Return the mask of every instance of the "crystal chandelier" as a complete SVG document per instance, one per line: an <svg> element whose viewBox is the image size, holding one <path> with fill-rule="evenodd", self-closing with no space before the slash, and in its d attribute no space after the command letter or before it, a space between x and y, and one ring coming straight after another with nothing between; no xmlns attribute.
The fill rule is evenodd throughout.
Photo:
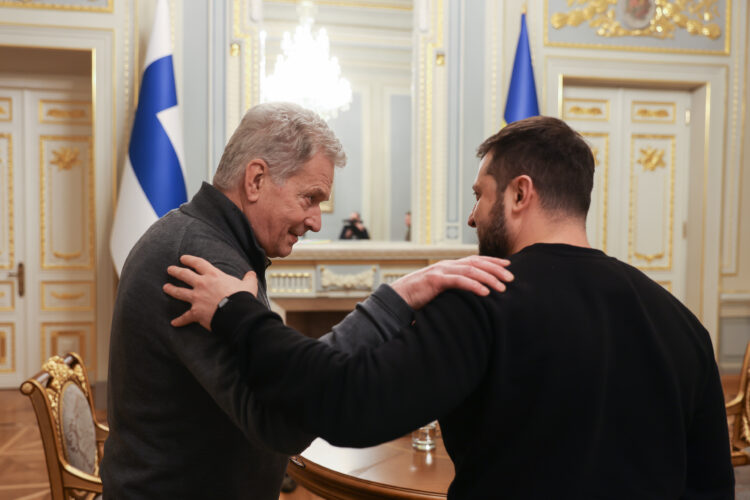
<svg viewBox="0 0 750 500"><path fill-rule="evenodd" d="M352 100L352 92L350 82L341 76L341 70L336 57L330 57L330 43L325 29L321 28L315 37L312 32L315 9L312 0L301 0L297 10L300 17L300 25L296 27L293 39L288 32L284 32L281 44L282 53L277 57L273 74L265 77L262 73L261 102L280 101L293 102L317 112L323 119L328 120L336 117L339 111L347 110ZM265 54L265 33L261 33L262 54Z"/></svg>

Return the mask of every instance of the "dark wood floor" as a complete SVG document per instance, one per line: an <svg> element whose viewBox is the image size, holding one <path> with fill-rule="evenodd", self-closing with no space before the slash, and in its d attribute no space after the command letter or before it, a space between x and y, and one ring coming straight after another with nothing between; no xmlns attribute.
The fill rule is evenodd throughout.
<svg viewBox="0 0 750 500"><path fill-rule="evenodd" d="M46 468L41 441L34 414L28 399L17 390L0 390L0 500L46 500L50 499ZM736 482L736 498L750 500L750 466L735 468ZM299 487L292 494L282 494L279 500L316 500L320 498ZM738 376L724 375L722 380L727 398L735 395L738 382Z"/></svg>

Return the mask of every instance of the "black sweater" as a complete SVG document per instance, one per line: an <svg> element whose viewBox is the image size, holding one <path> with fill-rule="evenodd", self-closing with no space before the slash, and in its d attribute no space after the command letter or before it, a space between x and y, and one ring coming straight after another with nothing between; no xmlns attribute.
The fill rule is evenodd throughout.
<svg viewBox="0 0 750 500"><path fill-rule="evenodd" d="M506 292L483 298L456 290L443 294L418 313L415 324L379 347L348 355L309 339L284 326L281 321L247 293L236 294L213 318L212 327L236 345L245 379L263 403L296 419L301 428L341 446L366 446L395 438L439 416L445 445L455 465L456 477L449 490L449 498L488 498L500 491L506 498L733 498L734 490L723 396L709 335L696 318L673 296L634 268L595 250L564 245L536 244L511 257L515 279Z"/></svg>

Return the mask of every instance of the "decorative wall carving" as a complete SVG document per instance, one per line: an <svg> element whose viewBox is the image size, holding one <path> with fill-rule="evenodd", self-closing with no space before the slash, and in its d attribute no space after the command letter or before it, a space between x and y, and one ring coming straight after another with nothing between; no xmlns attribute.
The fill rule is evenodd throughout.
<svg viewBox="0 0 750 500"><path fill-rule="evenodd" d="M15 340L15 325L11 323L0 323L0 373L10 373L16 371Z"/></svg>
<svg viewBox="0 0 750 500"><path fill-rule="evenodd" d="M12 102L10 98L6 97L0 97L0 121L6 122L12 121Z"/></svg>
<svg viewBox="0 0 750 500"><path fill-rule="evenodd" d="M90 125L92 121L91 108L91 103L84 101L74 101L39 99L39 122L53 124L75 124Z"/></svg>
<svg viewBox="0 0 750 500"><path fill-rule="evenodd" d="M605 121L609 121L610 109L610 104L608 100L600 99L591 99L565 98L562 103L563 109L563 119L568 120Z"/></svg>
<svg viewBox="0 0 750 500"><path fill-rule="evenodd" d="M88 136L53 136L41 135L40 140L40 215L42 268L47 269L93 269L94 249L94 203L92 138Z"/></svg>
<svg viewBox="0 0 750 500"><path fill-rule="evenodd" d="M666 134L633 134L631 138L630 207L628 237L628 261L643 270L671 270L673 257L675 155L676 139L674 135ZM635 168L639 164L643 168Z"/></svg>
<svg viewBox="0 0 750 500"><path fill-rule="evenodd" d="M604 48L634 48L638 50L649 50L702 53L729 53L729 24L730 0L643 0L636 2L625 0L545 0L545 43L552 45Z"/></svg>
<svg viewBox="0 0 750 500"><path fill-rule="evenodd" d="M56 2L52 2L44 0L0 0L0 6L4 6L18 8L33 8L38 9L61 10L83 11L94 12L113 12L113 4L114 0L59 0Z"/></svg>
<svg viewBox="0 0 750 500"><path fill-rule="evenodd" d="M373 289L376 270L376 266L372 266L371 268L355 274L338 274L323 266L320 266L321 287L325 289L341 289L345 290L360 289Z"/></svg>
<svg viewBox="0 0 750 500"><path fill-rule="evenodd" d="M676 104L673 102L656 102L634 101L631 106L631 118L633 122L644 123L675 123L676 119Z"/></svg>

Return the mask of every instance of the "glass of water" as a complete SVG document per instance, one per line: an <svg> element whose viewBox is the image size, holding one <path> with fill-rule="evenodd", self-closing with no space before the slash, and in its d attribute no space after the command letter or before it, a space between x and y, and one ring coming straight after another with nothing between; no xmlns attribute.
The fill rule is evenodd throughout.
<svg viewBox="0 0 750 500"><path fill-rule="evenodd" d="M434 421L412 432L412 447L421 451L429 451L434 449L436 445L437 427L437 421Z"/></svg>

